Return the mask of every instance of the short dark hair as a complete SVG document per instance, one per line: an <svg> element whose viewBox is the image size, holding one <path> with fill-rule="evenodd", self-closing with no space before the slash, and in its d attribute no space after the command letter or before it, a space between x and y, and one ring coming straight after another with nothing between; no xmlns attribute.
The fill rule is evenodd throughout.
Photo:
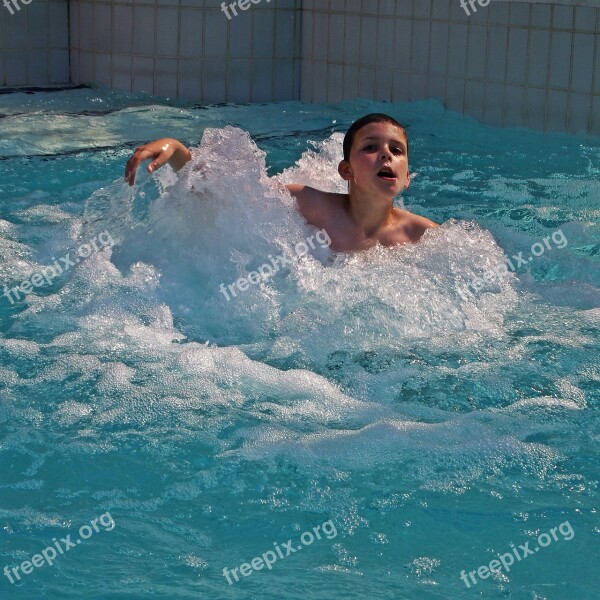
<svg viewBox="0 0 600 600"><path fill-rule="evenodd" d="M397 127L401 130L406 138L408 153L408 137L405 129L397 120L390 116L382 113L371 113L360 118L352 124L345 135L343 143L343 148L344 160L348 161L350 156L351 149L357 132L362 128L372 123L388 123Z"/></svg>

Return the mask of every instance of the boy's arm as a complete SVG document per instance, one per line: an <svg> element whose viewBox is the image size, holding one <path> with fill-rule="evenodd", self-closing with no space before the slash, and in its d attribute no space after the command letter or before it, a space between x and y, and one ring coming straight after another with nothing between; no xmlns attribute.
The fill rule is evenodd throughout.
<svg viewBox="0 0 600 600"><path fill-rule="evenodd" d="M146 169L151 173L168 162L171 167L176 171L182 168L191 158L191 152L180 142L172 138L161 138L137 148L126 164L125 177L131 187L134 185L137 170L141 162L148 159L153 159Z"/></svg>

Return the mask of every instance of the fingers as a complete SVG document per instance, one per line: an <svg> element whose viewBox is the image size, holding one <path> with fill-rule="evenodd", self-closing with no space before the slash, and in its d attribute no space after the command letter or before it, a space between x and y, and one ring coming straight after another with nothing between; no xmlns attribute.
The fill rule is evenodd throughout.
<svg viewBox="0 0 600 600"><path fill-rule="evenodd" d="M156 150L143 146L137 148L135 152L126 163L125 178L130 186L134 186L137 170L141 163L149 158L153 158L154 160L147 168L148 172L151 173L165 163L169 158L161 155L165 153L162 149Z"/></svg>

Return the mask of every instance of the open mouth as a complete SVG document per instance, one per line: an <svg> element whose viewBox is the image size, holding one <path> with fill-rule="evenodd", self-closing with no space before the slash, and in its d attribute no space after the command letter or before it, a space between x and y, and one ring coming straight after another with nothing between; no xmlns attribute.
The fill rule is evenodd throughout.
<svg viewBox="0 0 600 600"><path fill-rule="evenodd" d="M391 168L387 167L383 167L378 173L377 175L378 177L387 181L392 181L396 180L396 177Z"/></svg>

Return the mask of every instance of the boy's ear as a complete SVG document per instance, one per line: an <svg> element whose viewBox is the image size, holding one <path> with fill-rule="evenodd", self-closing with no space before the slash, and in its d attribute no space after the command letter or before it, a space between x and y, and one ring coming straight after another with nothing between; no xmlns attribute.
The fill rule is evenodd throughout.
<svg viewBox="0 0 600 600"><path fill-rule="evenodd" d="M407 189L409 187L411 179L410 172L407 172L406 182L404 188L405 189Z"/></svg>
<svg viewBox="0 0 600 600"><path fill-rule="evenodd" d="M351 167L349 162L343 159L338 166L338 172L343 179L347 181L351 180L353 176Z"/></svg>

